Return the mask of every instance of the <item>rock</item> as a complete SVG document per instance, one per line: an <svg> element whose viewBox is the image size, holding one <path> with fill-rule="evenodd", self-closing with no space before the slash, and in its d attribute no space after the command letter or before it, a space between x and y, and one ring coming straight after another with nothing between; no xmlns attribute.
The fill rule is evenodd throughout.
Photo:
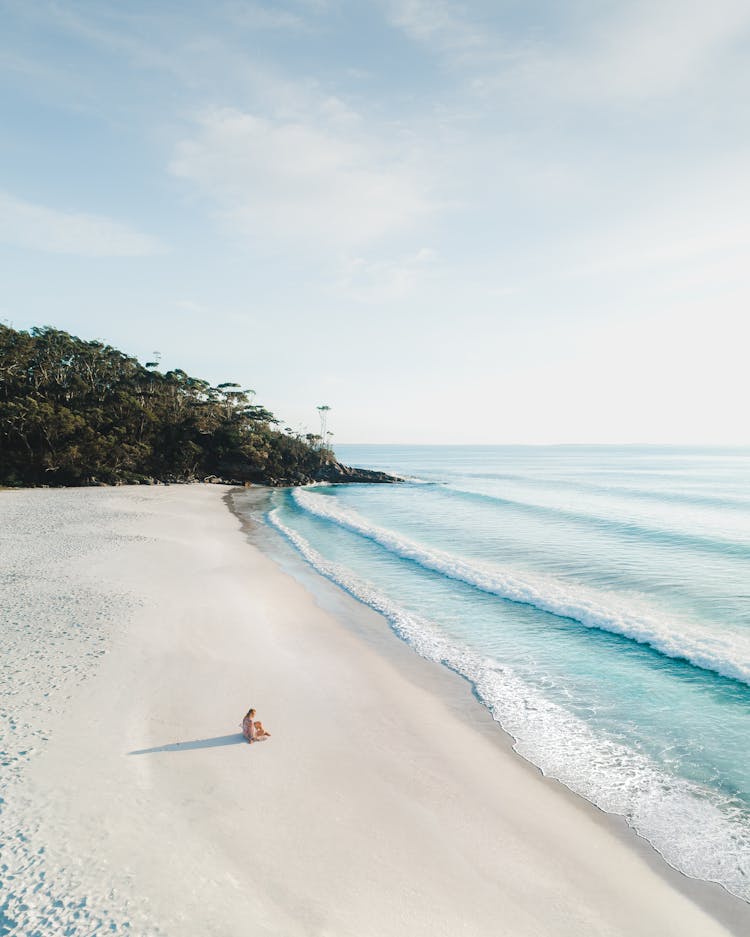
<svg viewBox="0 0 750 937"><path fill-rule="evenodd" d="M314 473L312 481L325 481L338 484L345 483L390 484L403 481L403 479L381 471L346 466L336 460L322 466Z"/></svg>

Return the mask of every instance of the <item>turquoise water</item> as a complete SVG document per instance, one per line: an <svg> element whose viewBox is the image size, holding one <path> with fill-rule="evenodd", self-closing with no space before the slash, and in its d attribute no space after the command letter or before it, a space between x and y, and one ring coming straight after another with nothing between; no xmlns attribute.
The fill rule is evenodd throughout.
<svg viewBox="0 0 750 937"><path fill-rule="evenodd" d="M323 486L275 493L269 519L320 572L386 615L395 631L426 657L442 661L471 680L478 698L513 737L519 753L605 810L622 815L677 868L694 877L715 881L750 901L750 450L606 447L339 447L336 453L346 463L394 471L410 479L400 486Z"/></svg>

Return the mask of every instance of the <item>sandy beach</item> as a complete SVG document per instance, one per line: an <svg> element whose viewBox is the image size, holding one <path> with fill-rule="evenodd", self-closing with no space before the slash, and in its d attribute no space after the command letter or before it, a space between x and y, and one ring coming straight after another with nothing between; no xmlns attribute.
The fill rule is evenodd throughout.
<svg viewBox="0 0 750 937"><path fill-rule="evenodd" d="M607 816L521 760L464 680L419 656L394 636L385 621L303 565L277 534L253 522L265 492L238 492L222 486L185 486L0 492L0 544L3 580L3 678L0 858L4 867L0 933L29 936L118 933L188 937L456 935L717 937L750 932L750 907L716 886L681 877L618 819ZM244 744L237 725L251 704L274 736L264 744Z"/></svg>

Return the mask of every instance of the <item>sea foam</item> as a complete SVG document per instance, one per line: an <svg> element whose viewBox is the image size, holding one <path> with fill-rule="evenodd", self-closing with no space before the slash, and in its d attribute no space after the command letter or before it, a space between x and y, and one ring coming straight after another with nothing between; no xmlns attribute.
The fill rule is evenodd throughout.
<svg viewBox="0 0 750 937"><path fill-rule="evenodd" d="M407 537L372 523L353 511L345 510L327 503L333 499L295 488L291 497L302 510L373 541L393 554L416 563L424 568L510 601L531 606L559 617L571 619L587 627L613 633L647 646L669 658L684 660L695 666L750 685L750 634L740 631L716 633L688 622L669 619L649 609L638 609L637 613L619 604L617 598L609 594L605 596L579 585L574 586L556 579L517 573L463 558L419 543Z"/></svg>
<svg viewBox="0 0 750 937"><path fill-rule="evenodd" d="M285 525L277 507L266 518L316 570L386 618L395 633L426 658L443 664L472 682L478 697L501 726L513 737L516 752L606 812L623 816L631 827L655 847L669 864L689 876L719 883L736 896L750 901L750 816L743 806L697 784L668 774L646 756L604 737L520 678L514 670L446 638L434 624L409 612L340 565L326 560L305 538Z"/></svg>

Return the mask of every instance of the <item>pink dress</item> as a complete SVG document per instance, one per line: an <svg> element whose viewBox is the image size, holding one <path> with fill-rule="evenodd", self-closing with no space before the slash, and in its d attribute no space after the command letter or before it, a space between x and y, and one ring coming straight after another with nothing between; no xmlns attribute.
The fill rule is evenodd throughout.
<svg viewBox="0 0 750 937"><path fill-rule="evenodd" d="M255 736L255 731L252 718L246 715L243 719L242 724L242 735L249 741L253 740Z"/></svg>

